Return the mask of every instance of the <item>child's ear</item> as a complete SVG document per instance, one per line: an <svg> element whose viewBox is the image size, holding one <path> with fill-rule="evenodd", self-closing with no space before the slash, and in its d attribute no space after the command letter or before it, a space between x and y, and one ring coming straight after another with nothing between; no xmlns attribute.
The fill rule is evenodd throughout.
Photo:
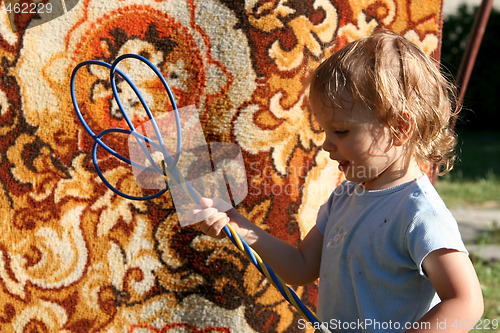
<svg viewBox="0 0 500 333"><path fill-rule="evenodd" d="M416 126L414 116L407 111L404 111L399 118L398 124L396 130L398 130L394 134L393 144L396 146L404 146L411 137L412 136Z"/></svg>

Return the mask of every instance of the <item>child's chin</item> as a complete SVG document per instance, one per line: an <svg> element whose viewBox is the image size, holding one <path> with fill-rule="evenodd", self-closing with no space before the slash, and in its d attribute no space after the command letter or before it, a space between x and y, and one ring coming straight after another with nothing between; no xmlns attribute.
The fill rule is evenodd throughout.
<svg viewBox="0 0 500 333"><path fill-rule="evenodd" d="M348 176L344 177L349 181L357 183L364 183L364 180L362 179L357 178L353 177L346 177Z"/></svg>
<svg viewBox="0 0 500 333"><path fill-rule="evenodd" d="M363 179L358 178L360 177L354 177L351 172L351 174L350 175L349 170L345 171L347 172L343 172L344 174L345 179L352 182L363 182Z"/></svg>

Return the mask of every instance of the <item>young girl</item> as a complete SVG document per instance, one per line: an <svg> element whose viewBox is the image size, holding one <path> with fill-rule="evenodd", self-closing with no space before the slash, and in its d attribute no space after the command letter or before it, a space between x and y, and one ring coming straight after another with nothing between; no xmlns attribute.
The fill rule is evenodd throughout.
<svg viewBox="0 0 500 333"><path fill-rule="evenodd" d="M449 98L452 88L429 57L405 38L388 31L378 31L372 35L350 43L321 64L312 75L309 98L311 110L326 135L322 148L337 162L346 179L332 194L319 211L316 224L297 247L280 240L257 227L221 200L204 198L192 211L200 222L201 230L212 237L225 237L221 230L226 223L231 223L235 229L260 255L287 284L304 285L319 279L318 318L332 330L340 332L468 332L483 314L483 301L479 282L460 236L457 223L420 167L424 164L441 164L444 173L451 169L456 138L448 127L452 106Z"/></svg>

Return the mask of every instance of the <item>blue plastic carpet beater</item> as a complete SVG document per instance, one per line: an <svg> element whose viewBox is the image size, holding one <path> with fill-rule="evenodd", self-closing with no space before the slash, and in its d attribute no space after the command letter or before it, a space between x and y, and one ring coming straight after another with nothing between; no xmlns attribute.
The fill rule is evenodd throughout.
<svg viewBox="0 0 500 333"><path fill-rule="evenodd" d="M93 163L97 173L106 186L110 188L114 193L131 200L147 200L159 197L170 188L166 181L165 186L154 194L145 196L135 196L124 193L112 185L106 178L98 164L97 150L99 146L120 160L134 167L158 174L167 179L173 179L176 184L180 184L184 192L194 203L198 203L201 196L184 178L177 165L182 152L182 139L181 122L178 109L171 89L160 71L147 59L137 54L124 54L116 59L112 64L96 60L83 61L74 68L71 78L71 96L76 113L83 126L94 141L92 152ZM109 77L112 90L119 109L129 128L108 128L98 134L94 133L84 118L77 101L75 91L75 78L80 68L91 65L101 66L109 69ZM176 132L176 143L175 152L172 157L167 151L160 130L152 113L141 93L128 76L117 68L118 64L123 60L129 58L134 58L146 64L152 70L161 81L167 93L174 112ZM293 290L285 284L247 243L244 239L239 236L228 223L223 230L232 242L279 291L288 302L296 308L298 312L316 328L318 332L328 332L328 330L321 328L319 320L300 300ZM132 89L142 105L152 126L156 140L147 137L138 131L125 111L119 96L116 81L116 74L125 81ZM103 137L113 133L118 133L133 136L149 163L143 165L123 156L103 142ZM151 155L147 147L153 147L162 154L162 160L159 166Z"/></svg>

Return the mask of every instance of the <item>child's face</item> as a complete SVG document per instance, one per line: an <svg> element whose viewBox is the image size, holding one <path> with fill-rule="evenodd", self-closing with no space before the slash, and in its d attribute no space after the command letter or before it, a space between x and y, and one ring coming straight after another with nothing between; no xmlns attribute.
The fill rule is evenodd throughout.
<svg viewBox="0 0 500 333"><path fill-rule="evenodd" d="M402 166L401 162L402 154L401 147L394 145L391 133L388 127L377 119L373 111L369 110L361 103L352 103L351 99L346 98L341 104L343 109L334 109L330 106L323 104L320 97L312 92L310 96L310 102L312 110L320 126L324 129L326 136L322 148L329 153L331 159L338 161L340 169L348 180L364 183L366 189L380 189L393 180L395 174Z"/></svg>

